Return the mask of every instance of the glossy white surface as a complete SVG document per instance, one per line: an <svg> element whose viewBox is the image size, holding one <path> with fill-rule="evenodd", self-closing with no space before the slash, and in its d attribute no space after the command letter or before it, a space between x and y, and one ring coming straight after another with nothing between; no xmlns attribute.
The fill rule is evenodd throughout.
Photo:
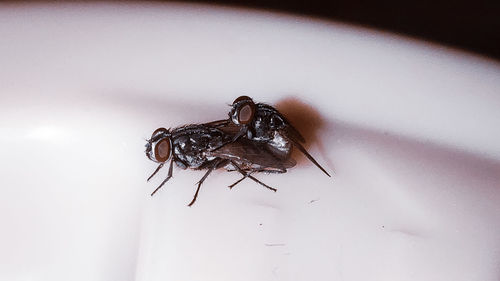
<svg viewBox="0 0 500 281"><path fill-rule="evenodd" d="M500 64L442 47L378 32L304 18L204 6L104 4L92 5L0 5L0 154L2 158L0 232L0 280L454 280L499 280L500 274ZM156 166L143 155L145 140L157 126L169 127L224 118L233 99L242 94L276 105L307 137L311 154L335 176L330 178L299 156L299 165L284 175L258 175L259 179L279 189L275 194L247 180L230 192L226 187L237 179L237 175L219 171L208 178L194 207L186 207L203 172L174 170L174 178L152 199L148 195L162 179L160 175L148 184L145 180Z"/></svg>

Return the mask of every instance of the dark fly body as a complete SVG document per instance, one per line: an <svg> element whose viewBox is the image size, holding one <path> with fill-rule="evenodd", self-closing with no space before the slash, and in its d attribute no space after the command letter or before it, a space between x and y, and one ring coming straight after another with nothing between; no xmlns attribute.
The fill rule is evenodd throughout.
<svg viewBox="0 0 500 281"><path fill-rule="evenodd" d="M304 137L299 133L281 113L272 106L261 103L254 103L250 97L245 96L241 96L233 102L229 117L228 124L239 127L234 134L233 141L244 138L256 143L263 147L267 150L280 161L289 161L292 151L292 147L296 147L312 162L327 175L330 176L326 171L306 150L302 145L305 141ZM286 172L285 169L280 172Z"/></svg>
<svg viewBox="0 0 500 281"><path fill-rule="evenodd" d="M167 178L153 191L152 196L172 177L173 171L173 162L182 169L207 170L203 177L198 182L198 187L192 200L189 204L190 207L196 200L200 188L203 182L213 170L224 167L228 170L240 172L244 177L229 187L232 187L247 177L268 188L273 189L251 176L252 169L249 165L250 161L243 157L237 158L223 154L225 145L231 143L232 148L238 146L243 148L248 151L259 151L260 149L251 143L246 143L239 141L233 142L233 136L218 128L222 124L228 123L224 120L205 124L183 126L172 130L168 130L164 128L160 128L154 131L151 137L147 142L145 151L148 158L153 161L159 163L158 167L148 179L148 181L170 160ZM212 152L221 150L221 155ZM260 168L264 168L257 164Z"/></svg>
<svg viewBox="0 0 500 281"><path fill-rule="evenodd" d="M199 187L212 170L219 168L223 164L214 157L208 157L202 152L219 147L228 139L228 136L218 129L200 125L189 125L169 130L162 128L155 130L146 145L146 154L149 159L160 164L154 172L148 179L148 181L161 169L166 162L170 160L168 174L164 181L155 189L151 195L155 194L172 176L174 162L179 167L183 169L189 168L194 169L208 169L207 174L199 182Z"/></svg>

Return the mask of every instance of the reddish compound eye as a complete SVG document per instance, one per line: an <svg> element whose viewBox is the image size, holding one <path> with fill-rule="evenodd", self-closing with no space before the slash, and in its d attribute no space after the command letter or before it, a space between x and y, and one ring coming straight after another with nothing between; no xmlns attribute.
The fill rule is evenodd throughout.
<svg viewBox="0 0 500 281"><path fill-rule="evenodd" d="M252 121L254 114L254 112L255 108L253 103L251 104L246 104L239 108L238 113L238 119L239 123L244 125L249 123Z"/></svg>
<svg viewBox="0 0 500 281"><path fill-rule="evenodd" d="M230 115L233 122L238 125L245 125L250 123L253 119L255 111L255 105L253 101L250 97L246 96L239 96L233 103L233 108L231 111Z"/></svg>
<svg viewBox="0 0 500 281"><path fill-rule="evenodd" d="M158 162L163 162L167 161L170 157L171 148L170 145L170 138L166 138L161 140L155 145L154 151L155 157Z"/></svg>

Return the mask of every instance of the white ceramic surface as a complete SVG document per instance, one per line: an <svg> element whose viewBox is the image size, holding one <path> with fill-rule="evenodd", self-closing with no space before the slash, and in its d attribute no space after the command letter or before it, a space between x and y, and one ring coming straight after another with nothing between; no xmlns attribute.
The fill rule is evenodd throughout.
<svg viewBox="0 0 500 281"><path fill-rule="evenodd" d="M1 157L0 198L0 280L410 280L497 281L500 275L500 64L480 57L386 33L300 17L216 7L149 4L76 4L58 5L36 4L0 4L0 153ZM279 189L275 194L247 180L231 191L226 187L239 176L221 171L209 176L194 207L186 207L203 172L174 170L174 178L152 199L149 194L166 174L166 169L149 184L145 180L156 166L144 156L144 143L154 129L225 118L230 104L241 93L275 105L305 133L311 154L335 176L328 178L300 156L298 166L283 175L258 175L259 179Z"/></svg>

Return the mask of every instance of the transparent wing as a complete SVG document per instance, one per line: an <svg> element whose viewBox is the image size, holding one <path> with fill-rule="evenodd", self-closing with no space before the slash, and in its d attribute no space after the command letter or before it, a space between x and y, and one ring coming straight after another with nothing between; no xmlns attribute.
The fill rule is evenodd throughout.
<svg viewBox="0 0 500 281"><path fill-rule="evenodd" d="M222 126L226 126L231 122L227 119L223 119L225 120L219 120L206 123L202 124L203 125L218 128Z"/></svg>
<svg viewBox="0 0 500 281"><path fill-rule="evenodd" d="M288 137L295 142L301 143L305 143L305 139L300 133L297 129L295 129L285 118L286 125L284 129L283 129Z"/></svg>
<svg viewBox="0 0 500 281"><path fill-rule="evenodd" d="M284 115L275 108L273 106L261 103L259 103L258 105L257 103L258 109L256 110L261 110L265 112L268 112L273 115L279 116L279 118L281 118L285 125L281 130L285 131L287 136L292 140L299 143L305 143L305 139L300 133L290 122Z"/></svg>
<svg viewBox="0 0 500 281"><path fill-rule="evenodd" d="M212 156L234 161L246 168L269 170L285 170L296 165L296 161L290 158L284 159L280 159L275 156L262 145L256 142L241 138L233 142L229 143L214 151L207 152L207 156Z"/></svg>

